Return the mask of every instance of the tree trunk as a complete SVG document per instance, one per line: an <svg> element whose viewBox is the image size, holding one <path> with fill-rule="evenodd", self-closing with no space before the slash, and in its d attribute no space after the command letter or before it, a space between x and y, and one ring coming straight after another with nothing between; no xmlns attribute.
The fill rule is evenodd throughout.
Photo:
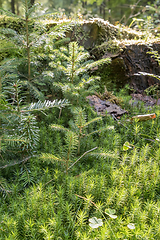
<svg viewBox="0 0 160 240"><path fill-rule="evenodd" d="M15 13L15 0L11 0L11 9L12 13L16 14Z"/></svg>
<svg viewBox="0 0 160 240"><path fill-rule="evenodd" d="M83 1L82 2L82 6L84 9L87 5L87 2Z"/></svg>
<svg viewBox="0 0 160 240"><path fill-rule="evenodd" d="M31 1L31 7L35 2L35 0L31 0L30 3Z"/></svg>
<svg viewBox="0 0 160 240"><path fill-rule="evenodd" d="M20 15L19 8L19 2L17 0L16 5L16 11L17 15Z"/></svg>

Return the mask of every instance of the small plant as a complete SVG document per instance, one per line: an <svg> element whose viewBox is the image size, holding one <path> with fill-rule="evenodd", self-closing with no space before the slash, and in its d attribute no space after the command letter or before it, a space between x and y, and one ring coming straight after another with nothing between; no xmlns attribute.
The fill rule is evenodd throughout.
<svg viewBox="0 0 160 240"><path fill-rule="evenodd" d="M28 94L28 99L30 98L29 94L34 95L34 97L39 99L44 100L44 97L42 93L38 88L35 83L36 83L36 78L35 73L33 77L33 72L38 72L36 71L35 70L35 65L37 64L33 59L33 50L34 46L33 41L33 32L31 35L31 28L33 28L32 15L32 14L37 6L37 4L35 4L31 6L31 4L30 0L24 0L22 1L22 5L24 12L24 19L21 18L22 21L25 21L25 28L24 32L20 35L15 31L11 29L2 29L3 37L6 41L8 35L11 34L12 38L9 41L9 43L12 43L14 47L18 50L20 54L19 58L14 58L7 60L2 61L2 65L1 69L3 74L3 78L2 80L8 83L9 82L13 81L14 82L20 79L21 79L21 84L25 87L23 88L27 88ZM4 13L15 18L20 18L20 17L10 13L11 12L4 11ZM34 71L33 68L32 70L34 64Z"/></svg>
<svg viewBox="0 0 160 240"><path fill-rule="evenodd" d="M89 121L86 121L87 117L85 114L85 110L81 108L75 108L73 109L74 121L69 121L70 128L66 128L60 125L54 124L50 125L51 129L55 131L60 131L65 133L65 144L62 149L61 154L59 157L59 153L56 155L48 153L44 153L41 155L41 159L45 161L48 160L52 162L58 161L59 162L65 165L65 172L68 173L68 170L80 160L83 156L87 154L91 154L90 152L98 148L96 147L94 148L89 150L84 153L84 152L81 151L81 147L82 139L88 138L89 136L108 130L108 127L100 128L97 130L89 132L89 125L95 123L99 122L97 121L102 121L101 117L94 118ZM109 156L115 157L111 154L103 153L95 153L97 158L98 157L102 157ZM79 156L81 152L82 152L82 156L76 160L73 164L69 166L69 163L74 160L77 154ZM84 141L83 144L84 146Z"/></svg>
<svg viewBox="0 0 160 240"><path fill-rule="evenodd" d="M83 47L79 47L77 42L71 42L68 49L63 47L59 49L61 50L59 51L55 50L55 56L60 60L56 62L55 61L50 63L50 66L59 71L63 74L61 78L57 84L57 81L54 82L54 86L59 88L61 89L63 93L65 98L69 99L72 104L81 106L82 103L84 106L84 101L86 96L92 93L94 93L98 86L97 81L100 77L91 76L90 78L89 74L89 70L93 69L93 68L110 62L110 59L108 58L97 61L92 62L89 60L89 53L85 51Z"/></svg>
<svg viewBox="0 0 160 240"><path fill-rule="evenodd" d="M103 225L103 223L102 219L98 219L95 217L93 217L89 219L89 223L90 221L89 226L92 228L97 228Z"/></svg>
<svg viewBox="0 0 160 240"><path fill-rule="evenodd" d="M115 219L117 218L117 215L115 215L116 210L114 209L107 209L105 210L105 214L107 214L110 218Z"/></svg>
<svg viewBox="0 0 160 240"><path fill-rule="evenodd" d="M49 160L49 161L55 163L53 162L57 161L62 164L65 165L65 172L68 173L69 164L72 159L74 159L75 153L77 149L78 142L78 138L77 135L70 131L67 131L65 137L65 143L66 143L64 147L63 146L63 151L60 156L58 156L51 154L44 153L41 155L41 159L44 161Z"/></svg>
<svg viewBox="0 0 160 240"><path fill-rule="evenodd" d="M70 25L66 26L64 23L51 29L50 32L46 29L44 24L40 21L40 17L35 18L34 12L39 3L31 5L31 0L23 0L22 5L24 12L24 16L22 17L16 15L4 10L3 13L10 16L16 20L21 20L24 27L19 30L19 32L9 28L1 28L2 39L0 42L5 40L5 49L9 49L9 53L5 55L1 62L0 73L2 84L7 86L8 84L20 81L22 87L22 91L26 98L27 103L39 100L44 101L49 94L50 96L53 91L52 83L53 81L53 74L49 70L48 62L53 58L53 50L58 46L64 42L69 40L64 40L65 36L65 32L70 28ZM13 54L11 56L12 51L16 51L17 55L12 56Z"/></svg>
<svg viewBox="0 0 160 240"><path fill-rule="evenodd" d="M39 140L39 129L37 125L37 121L35 115L31 112L42 111L50 108L57 107L62 107L67 105L69 103L66 101L52 101L54 102L49 101L33 103L28 106L23 106L23 97L20 97L21 90L21 86L19 80L9 86L2 88L3 95L1 107L1 112L0 116L1 124L2 129L1 130L2 135L1 136L1 144L0 148L2 160L7 158L9 161L9 155L13 159L19 157L23 158L29 155L34 154L38 146ZM2 162L3 166L4 164L3 160ZM6 98L11 97L8 99Z"/></svg>
<svg viewBox="0 0 160 240"><path fill-rule="evenodd" d="M92 119L89 121L87 121L87 117L85 114L85 109L79 108L74 108L73 111L74 121L70 120L69 124L70 128L70 131L68 128L64 128L64 127L59 125L53 124L50 127L55 130L64 131L66 132L71 131L77 135L78 144L78 148L77 153L79 156L81 148L81 143L82 139L89 137L89 136L106 130L109 128L108 126L106 127L95 130L94 130L90 132L89 131L88 129L90 124L97 123L98 121L102 121L102 119L101 117L97 117Z"/></svg>

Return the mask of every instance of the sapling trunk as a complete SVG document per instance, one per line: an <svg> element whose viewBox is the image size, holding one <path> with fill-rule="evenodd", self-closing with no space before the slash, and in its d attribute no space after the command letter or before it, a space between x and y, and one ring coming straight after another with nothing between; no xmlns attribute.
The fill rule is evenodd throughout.
<svg viewBox="0 0 160 240"><path fill-rule="evenodd" d="M66 164L66 174L68 174L69 160L71 151L72 141L72 136L70 139L67 155Z"/></svg>
<svg viewBox="0 0 160 240"><path fill-rule="evenodd" d="M78 155L80 155L80 149L81 137L79 137L78 146Z"/></svg>
<svg viewBox="0 0 160 240"><path fill-rule="evenodd" d="M78 141L78 155L80 155L80 147L82 135L82 127L80 127L80 129Z"/></svg>
<svg viewBox="0 0 160 240"><path fill-rule="evenodd" d="M18 93L17 84L14 84L15 92L16 96L17 106L18 113L20 113L20 107Z"/></svg>
<svg viewBox="0 0 160 240"><path fill-rule="evenodd" d="M71 82L73 85L74 73L74 60L75 62L74 55L74 51L75 51L74 47L74 43L71 45L73 46L72 59L72 65L71 78Z"/></svg>
<svg viewBox="0 0 160 240"><path fill-rule="evenodd" d="M28 81L32 80L31 79L31 69L30 62L31 64L30 51L29 34L29 27L28 25L29 21L28 16L29 18L28 13L29 15L28 10L28 5L27 0L25 2L26 7L25 5L25 9L26 10L25 14L26 30L26 42L27 46L26 44L27 53L27 57L28 71Z"/></svg>
<svg viewBox="0 0 160 240"><path fill-rule="evenodd" d="M0 76L0 101L1 99L2 87L1 78ZM0 157L1 155L1 136L0 138ZM0 127L1 125L1 117L0 119Z"/></svg>

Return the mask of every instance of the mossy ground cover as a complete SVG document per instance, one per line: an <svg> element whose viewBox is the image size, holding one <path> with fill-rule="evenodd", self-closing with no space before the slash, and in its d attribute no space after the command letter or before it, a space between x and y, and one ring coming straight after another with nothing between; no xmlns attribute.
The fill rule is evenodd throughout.
<svg viewBox="0 0 160 240"><path fill-rule="evenodd" d="M104 117L102 122L93 124L90 131L101 126L99 125L115 126L105 131L91 136L83 141L81 148L81 154L91 148L98 147L97 152L101 153L100 157L95 151L87 155L83 158L66 174L62 163L58 163L44 162L39 156L31 158L28 162L20 166L4 169L1 173L3 177L9 178L8 192L2 192L1 199L1 224L0 233L1 239L159 239L160 235L159 222L159 199L160 195L159 172L159 161L160 157L159 142L159 118L160 112L157 106L151 110L156 113L156 119L143 122L136 122L131 123L125 120L128 116L120 120L123 126L115 121L109 116ZM63 133L55 133L49 128L49 124L56 121L56 111L51 111L47 118L39 123L41 134L39 153L44 152L59 154L64 145L64 137ZM89 218L96 217L103 220L103 225L94 229L89 226ZM142 105L141 108L130 108L130 115L148 112ZM117 218L113 219L105 214L105 209L116 209ZM61 118L57 122L67 126L67 121L63 122L63 118L67 119L68 114L67 110L63 110ZM123 149L123 144L127 141L133 146L125 152ZM126 226L131 223L136 227L132 230ZM92 112L88 109L88 119L92 118Z"/></svg>

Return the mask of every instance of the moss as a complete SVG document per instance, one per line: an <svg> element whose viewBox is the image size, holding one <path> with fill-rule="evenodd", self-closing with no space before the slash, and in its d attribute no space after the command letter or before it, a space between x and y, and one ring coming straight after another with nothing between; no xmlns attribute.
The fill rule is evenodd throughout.
<svg viewBox="0 0 160 240"><path fill-rule="evenodd" d="M23 34L25 30L25 20L21 19L23 18L12 17L4 15L0 15L0 27L3 28L10 28L16 31L18 32L16 33ZM34 21L32 20L29 22L30 24L31 29L34 25Z"/></svg>
<svg viewBox="0 0 160 240"><path fill-rule="evenodd" d="M23 20L19 18L13 17L2 15L0 17L0 27L5 28L9 28L13 29L19 33L22 32L23 28L25 28L25 21L23 21Z"/></svg>

